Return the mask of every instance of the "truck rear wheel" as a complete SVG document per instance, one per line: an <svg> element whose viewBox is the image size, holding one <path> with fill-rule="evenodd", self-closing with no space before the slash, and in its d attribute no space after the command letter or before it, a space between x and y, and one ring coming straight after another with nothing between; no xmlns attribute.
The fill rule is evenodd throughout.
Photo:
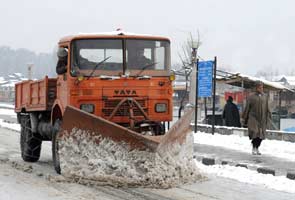
<svg viewBox="0 0 295 200"><path fill-rule="evenodd" d="M31 124L29 115L23 115L21 119L21 130L20 139L21 155L23 160L29 162L36 162L39 160L40 156L42 142L42 138L40 134L38 133L33 133L31 130Z"/></svg>
<svg viewBox="0 0 295 200"><path fill-rule="evenodd" d="M54 124L54 129L52 139L52 152L53 162L55 170L58 174L61 174L60 161L59 157L59 153L58 150L59 152L58 139L57 141L59 130L60 130L61 120L57 119Z"/></svg>

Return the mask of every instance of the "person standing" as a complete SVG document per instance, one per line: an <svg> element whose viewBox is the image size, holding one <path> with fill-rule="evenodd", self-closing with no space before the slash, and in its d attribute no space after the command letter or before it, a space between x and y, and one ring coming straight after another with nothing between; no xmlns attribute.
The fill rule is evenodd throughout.
<svg viewBox="0 0 295 200"><path fill-rule="evenodd" d="M66 48L59 47L57 52L58 60L56 67L56 73L60 75L60 74L64 74L67 70L67 66L68 52Z"/></svg>
<svg viewBox="0 0 295 200"><path fill-rule="evenodd" d="M248 127L248 129L249 139L252 140L252 154L255 155L261 155L259 148L263 139L265 139L267 123L271 115L270 114L268 103L268 97L263 91L263 84L260 80L255 83L256 87L256 92L250 96L248 97L245 109L243 113L242 117L244 121L244 125Z"/></svg>
<svg viewBox="0 0 295 200"><path fill-rule="evenodd" d="M238 108L233 102L233 100L232 96L229 96L227 100L227 102L225 106L224 107L223 114L223 118L225 121L225 125L228 126L237 127L241 127L240 118L240 116Z"/></svg>

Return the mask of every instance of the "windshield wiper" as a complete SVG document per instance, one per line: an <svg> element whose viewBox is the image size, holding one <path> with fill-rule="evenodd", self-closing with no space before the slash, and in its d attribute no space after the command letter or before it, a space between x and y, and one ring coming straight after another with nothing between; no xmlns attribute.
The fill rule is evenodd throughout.
<svg viewBox="0 0 295 200"><path fill-rule="evenodd" d="M110 58L112 57L110 56L108 57L96 64L90 74L88 75L87 80L91 77L92 77L93 74L98 67Z"/></svg>
<svg viewBox="0 0 295 200"><path fill-rule="evenodd" d="M140 76L146 69L159 63L157 62L153 62L155 63L148 64L144 66L141 70L142 71L140 71L134 76L136 77Z"/></svg>

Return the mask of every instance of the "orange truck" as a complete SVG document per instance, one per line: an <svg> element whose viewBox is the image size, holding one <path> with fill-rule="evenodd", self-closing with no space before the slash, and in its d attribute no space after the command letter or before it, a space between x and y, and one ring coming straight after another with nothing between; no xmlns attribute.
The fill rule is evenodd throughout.
<svg viewBox="0 0 295 200"><path fill-rule="evenodd" d="M75 127L92 131L99 135L110 138L116 141L124 141L133 148L150 149L154 150L167 143L173 143L178 140L183 140L184 132L189 126L187 117L178 123L168 131L169 135L165 132L169 127L169 123L172 119L173 106L172 97L173 92L172 83L174 76L170 71L170 42L168 38L155 36L130 34L120 31L97 34L80 34L62 38L58 44L58 62L56 68L57 78L46 78L36 81L30 80L18 83L15 87L15 110L18 120L21 125L21 154L24 161L35 162L39 160L42 141L52 141L52 151L55 170L60 173L58 149L58 141L66 131L70 132Z"/></svg>

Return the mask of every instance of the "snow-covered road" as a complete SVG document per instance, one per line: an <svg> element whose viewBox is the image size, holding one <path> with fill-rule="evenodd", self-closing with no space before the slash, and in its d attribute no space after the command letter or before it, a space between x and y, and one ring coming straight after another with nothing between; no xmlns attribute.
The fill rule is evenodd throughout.
<svg viewBox="0 0 295 200"><path fill-rule="evenodd" d="M116 188L108 186L90 186L74 183L65 182L62 177L56 174L52 166L50 144L49 142L44 142L42 146L42 151L40 161L36 163L27 163L23 161L20 156L19 145L19 132L11 131L0 127L0 200L30 200L34 199L51 200L62 200L66 199L77 200L93 200L97 199L110 200L117 200L121 199L130 200L188 200L201 199L205 200L212 199L225 199L229 200L234 199L238 199L242 194L244 200L263 199L273 200L282 199L294 199L295 195L266 188L265 186L253 184L247 184L237 181L225 178L220 178L213 173L207 175L209 179L190 185L185 185L181 187L163 190L164 189L134 188Z"/></svg>
<svg viewBox="0 0 295 200"><path fill-rule="evenodd" d="M198 163L199 168L205 173L208 179L197 183L176 188L166 190L142 188L117 188L106 186L92 185L92 186L68 182L64 180L62 176L57 175L52 167L51 146L51 142L43 142L40 161L36 163L27 163L23 161L20 156L19 143L19 125L7 123L0 120L0 126L5 128L0 128L0 200L29 200L33 199L56 200L66 199L77 200L101 199L112 200L123 199L130 200L134 199L145 200L175 200L198 199L242 199L248 200L257 199L295 199L295 195L289 190L284 190L284 187L289 188L294 187L292 182L285 182L281 184L279 188L274 188L259 181L267 178L272 181L275 179L269 175L263 175L255 173L249 173L242 168L243 173L238 173L237 169L233 168L214 166L208 167ZM202 141L199 133L197 142L206 141L210 140L211 145L217 145L221 143L226 143L220 137L205 139L211 135L202 135ZM10 110L6 114L4 110L2 114L13 115ZM233 143L237 143L236 148L240 145L238 141L229 141ZM244 176L249 176L252 181L247 181ZM17 131L8 130L7 128L16 130ZM246 147L240 147L246 151ZM280 148L286 146L284 143ZM233 174L237 174L234 178ZM264 148L268 147L265 144Z"/></svg>
<svg viewBox="0 0 295 200"><path fill-rule="evenodd" d="M20 157L19 144L19 133L1 128L0 131L0 186L0 199L11 200L53 199L59 200L66 199L94 199L98 196L102 197L102 199L115 199L102 192L97 191L93 188L88 187L81 185L68 183L64 184L57 181L59 177L56 174L52 166L50 150L50 144L45 142L42 146L42 155L40 161L37 163L27 163L22 161Z"/></svg>

